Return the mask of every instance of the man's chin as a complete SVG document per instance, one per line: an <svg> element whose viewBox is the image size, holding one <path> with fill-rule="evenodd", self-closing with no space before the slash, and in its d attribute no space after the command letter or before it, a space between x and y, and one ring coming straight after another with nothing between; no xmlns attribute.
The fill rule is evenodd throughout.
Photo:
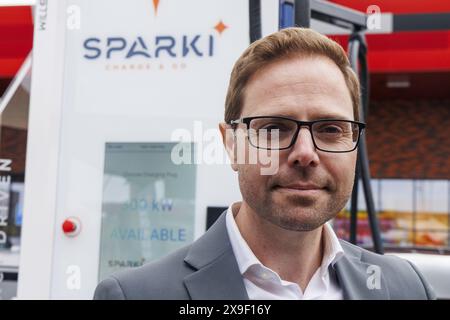
<svg viewBox="0 0 450 320"><path fill-rule="evenodd" d="M283 229L294 231L311 231L321 226L332 217L325 216L323 212L317 209L317 207L298 205L293 206L286 203L272 203L272 205L266 207L265 214L264 215L267 220Z"/></svg>
<svg viewBox="0 0 450 320"><path fill-rule="evenodd" d="M326 221L319 220L309 217L278 217L276 224L281 228L289 231L308 232L316 229L322 226Z"/></svg>

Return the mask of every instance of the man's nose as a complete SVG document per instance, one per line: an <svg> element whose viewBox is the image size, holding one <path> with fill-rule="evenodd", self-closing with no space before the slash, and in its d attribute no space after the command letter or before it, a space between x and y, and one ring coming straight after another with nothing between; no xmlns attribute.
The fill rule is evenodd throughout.
<svg viewBox="0 0 450 320"><path fill-rule="evenodd" d="M299 132L296 140L290 151L288 158L288 163L293 166L300 166L304 167L311 166L317 166L319 162L319 157L316 151L313 141L312 134L307 127L302 127Z"/></svg>

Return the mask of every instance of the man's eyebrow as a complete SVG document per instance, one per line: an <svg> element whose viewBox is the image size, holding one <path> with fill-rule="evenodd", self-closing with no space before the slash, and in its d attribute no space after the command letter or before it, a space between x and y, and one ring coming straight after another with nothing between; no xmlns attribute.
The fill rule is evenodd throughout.
<svg viewBox="0 0 450 320"><path fill-rule="evenodd" d="M348 120L352 120L352 118L346 115L339 114L335 113L322 113L318 114L315 114L310 117L312 120L321 119L337 119Z"/></svg>

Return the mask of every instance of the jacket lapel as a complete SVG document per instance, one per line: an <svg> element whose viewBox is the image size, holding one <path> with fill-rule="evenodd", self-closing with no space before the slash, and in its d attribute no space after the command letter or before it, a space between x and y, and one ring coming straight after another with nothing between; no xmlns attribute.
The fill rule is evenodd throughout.
<svg viewBox="0 0 450 320"><path fill-rule="evenodd" d="M246 289L235 258L229 238L226 226L225 211L208 231L193 244L185 258L185 262L197 270L193 273L184 278L184 282L191 299L214 300L221 299L228 300L232 299L239 300L249 300Z"/></svg>
<svg viewBox="0 0 450 320"><path fill-rule="evenodd" d="M336 272L339 283L344 292L344 299L349 300L384 300L389 299L389 293L385 279L382 275L382 273L378 274L381 276L379 289L370 285L370 277L372 274L371 264L361 261L362 251L343 241L341 243L345 253L335 264Z"/></svg>

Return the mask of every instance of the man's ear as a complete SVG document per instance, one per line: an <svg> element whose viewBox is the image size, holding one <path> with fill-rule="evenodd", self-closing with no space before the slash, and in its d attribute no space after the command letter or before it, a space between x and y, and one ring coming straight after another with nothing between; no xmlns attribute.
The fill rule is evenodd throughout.
<svg viewBox="0 0 450 320"><path fill-rule="evenodd" d="M223 143L229 158L230 158L231 162L231 166L234 171L237 171L236 156L236 146L234 136L234 131L231 127L231 126L225 123L219 123L219 129L221 133Z"/></svg>

